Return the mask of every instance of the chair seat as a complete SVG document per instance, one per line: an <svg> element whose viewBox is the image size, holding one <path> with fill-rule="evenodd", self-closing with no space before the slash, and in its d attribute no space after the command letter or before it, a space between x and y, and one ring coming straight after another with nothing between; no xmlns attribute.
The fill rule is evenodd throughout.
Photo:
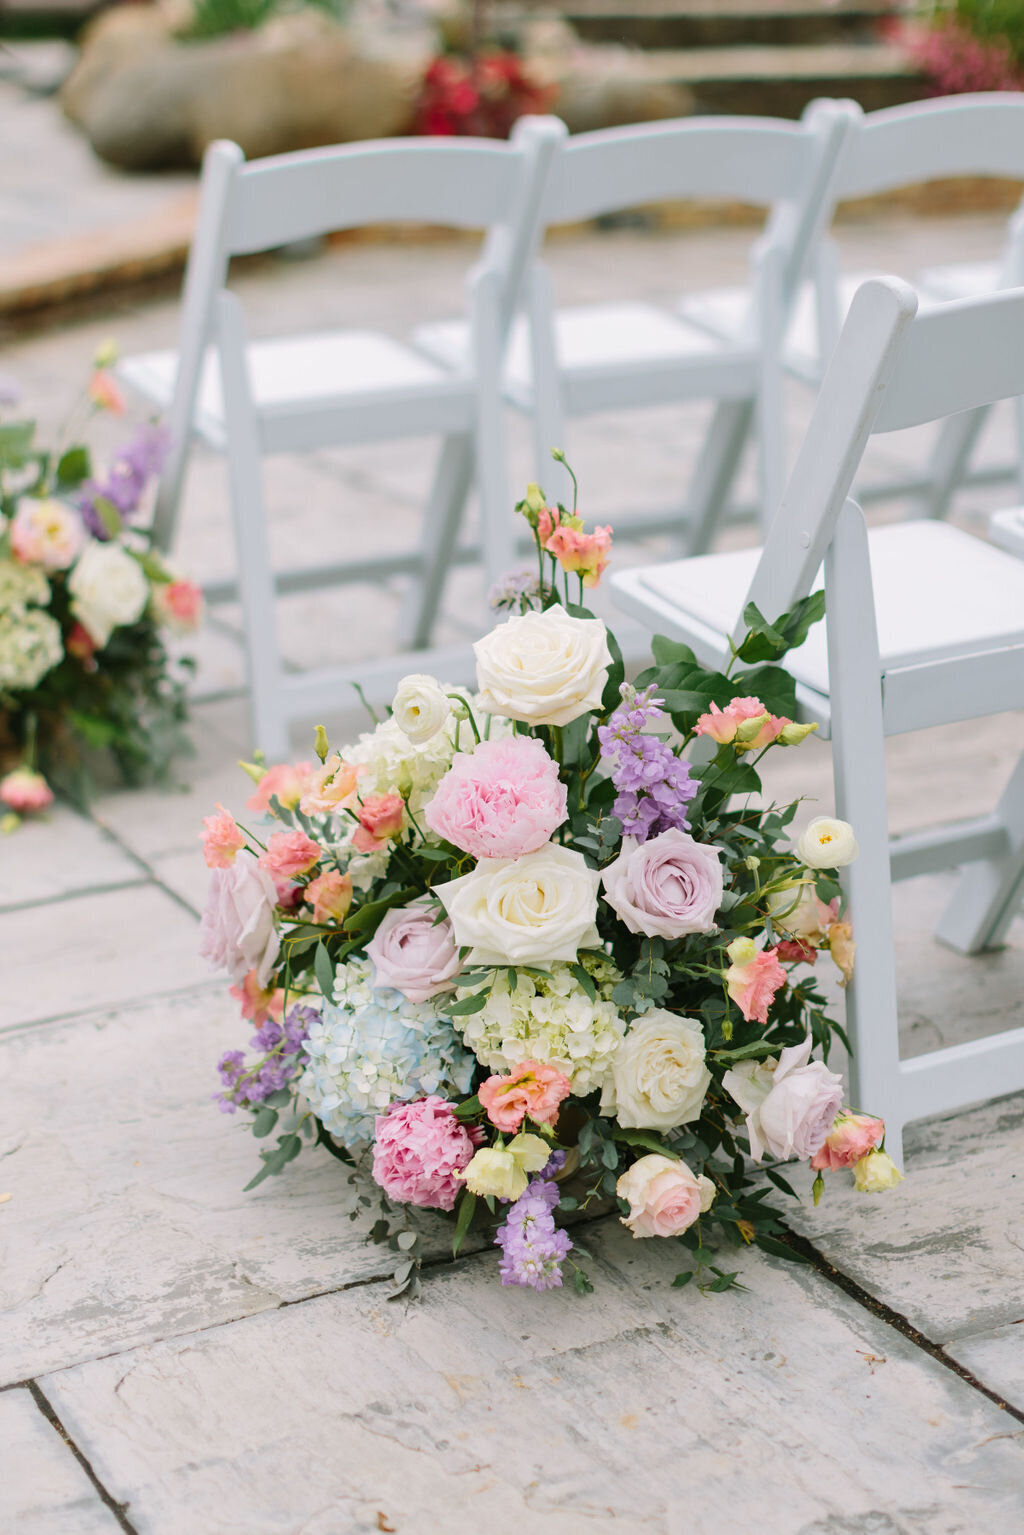
<svg viewBox="0 0 1024 1535"><path fill-rule="evenodd" d="M365 411L368 396L379 395L380 406L385 407L390 397L420 392L427 396L454 393L471 398L471 384L391 338L378 333L352 330L323 333L251 343L247 352L257 410L266 416L335 403L344 408L347 399ZM173 395L178 359L175 351L162 351L125 358L118 366L118 377L134 392L161 410L167 410ZM218 358L211 349L205 358L198 392L195 425L196 433L216 448L224 445L223 402Z"/></svg>
<svg viewBox="0 0 1024 1535"><path fill-rule="evenodd" d="M1024 560L1024 507L1015 507L998 512L991 517L989 523L989 536L992 542L1019 558Z"/></svg>
<svg viewBox="0 0 1024 1535"><path fill-rule="evenodd" d="M870 530L869 543L882 673L1024 645L1024 563L949 524L927 520L901 523ZM749 549L715 554L624 572L612 579L617 602L629 612L646 619L649 626L685 640L707 659L722 655L727 637L736 629L761 550ZM789 654L784 663L799 683L827 700L829 684L825 625L813 626L804 645Z"/></svg>
<svg viewBox="0 0 1024 1535"><path fill-rule="evenodd" d="M686 392L686 375L690 369L702 375L715 362L745 378L753 373L754 351L695 327L682 318L644 303L586 305L558 310L555 331L558 366L568 407L593 408L583 392L589 382L607 385L623 378L629 380L620 386L622 403L629 404L636 387L646 388L641 403L649 403L651 397L670 399ZM527 410L532 405L533 385L527 320L521 315L513 325L509 341L505 375L505 393L512 402ZM429 356L449 368L466 367L469 344L468 328L462 322L444 322L418 328L412 341ZM650 384L651 369L659 371L661 381Z"/></svg>

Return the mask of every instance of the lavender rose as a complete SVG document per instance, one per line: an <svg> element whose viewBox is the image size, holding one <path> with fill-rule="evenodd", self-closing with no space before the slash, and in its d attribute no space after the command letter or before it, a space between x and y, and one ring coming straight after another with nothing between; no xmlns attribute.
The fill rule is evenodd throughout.
<svg viewBox="0 0 1024 1535"><path fill-rule="evenodd" d="M811 1062L812 1039L809 1033L802 1044L781 1050L778 1060L742 1062L723 1076L723 1085L746 1115L752 1158L759 1163L766 1153L775 1160L808 1159L823 1147L843 1101L842 1079L819 1061Z"/></svg>
<svg viewBox="0 0 1024 1535"><path fill-rule="evenodd" d="M623 838L621 855L602 874L607 901L631 932L673 940L689 934L714 931L715 917L724 892L719 848L699 843L679 829L669 829L641 845L631 838Z"/></svg>
<svg viewBox="0 0 1024 1535"><path fill-rule="evenodd" d="M200 954L216 968L226 970L237 983L255 968L259 985L267 988L281 942L273 919L278 894L272 878L251 856L240 854L230 866L212 870L208 897L200 927Z"/></svg>
<svg viewBox="0 0 1024 1535"><path fill-rule="evenodd" d="M461 967L449 919L437 922L437 909L428 904L415 903L404 908L393 909L386 913L366 950L375 967L375 985L395 988L412 1003L420 1003L452 987Z"/></svg>

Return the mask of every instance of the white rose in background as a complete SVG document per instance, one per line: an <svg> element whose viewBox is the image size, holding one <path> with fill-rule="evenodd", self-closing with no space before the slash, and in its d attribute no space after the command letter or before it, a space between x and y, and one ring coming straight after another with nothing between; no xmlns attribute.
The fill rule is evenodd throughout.
<svg viewBox="0 0 1024 1535"><path fill-rule="evenodd" d="M249 855L241 855L229 867L212 869L207 903L202 916L200 932L200 953L213 967L226 971L237 983L255 968L260 987L266 988L279 952L280 940L273 920L278 893L270 875Z"/></svg>
<svg viewBox="0 0 1024 1535"><path fill-rule="evenodd" d="M542 613L533 611L514 617L474 644L481 707L486 711L531 724L561 726L600 706L612 659L603 622L598 619L577 619L556 604Z"/></svg>
<svg viewBox="0 0 1024 1535"><path fill-rule="evenodd" d="M575 961L579 947L597 946L599 937L595 923L600 875L588 868L582 854L552 843L534 852L515 859L481 860L470 873L434 889L451 919L457 945L470 947L469 963L487 965L548 965L551 961Z"/></svg>
<svg viewBox="0 0 1024 1535"><path fill-rule="evenodd" d="M760 1163L766 1153L775 1160L808 1159L823 1146L843 1101L842 1079L819 1061L810 1062L813 1041L809 1034L801 1044L781 1050L777 1061L743 1062L723 1075L723 1085L746 1116L752 1159Z"/></svg>
<svg viewBox="0 0 1024 1535"><path fill-rule="evenodd" d="M796 845L796 854L804 864L813 869L831 869L846 866L856 859L859 851L852 826L846 821L830 817L820 817L813 820L800 836Z"/></svg>
<svg viewBox="0 0 1024 1535"><path fill-rule="evenodd" d="M614 1059L611 1082L607 1084L601 1104L601 1113L613 1113L623 1127L666 1131L697 1119L712 1077L705 1064L705 1045L702 1027L694 1020L654 1008L632 1024Z"/></svg>
<svg viewBox="0 0 1024 1535"><path fill-rule="evenodd" d="M411 674L400 682L393 700L391 715L409 740L417 746L429 741L445 726L451 714L451 703L437 679L425 674Z"/></svg>
<svg viewBox="0 0 1024 1535"><path fill-rule="evenodd" d="M71 571L67 585L72 597L72 612L88 632L97 648L102 649L108 642L114 628L134 623L140 618L149 600L150 590L148 581L139 562L116 542L104 543L91 541Z"/></svg>

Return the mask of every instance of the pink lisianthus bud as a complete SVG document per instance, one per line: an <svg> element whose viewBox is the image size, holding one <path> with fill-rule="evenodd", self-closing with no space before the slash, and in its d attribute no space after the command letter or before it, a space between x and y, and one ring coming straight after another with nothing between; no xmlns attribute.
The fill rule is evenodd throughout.
<svg viewBox="0 0 1024 1535"><path fill-rule="evenodd" d="M43 775L26 766L12 770L0 780L0 801L12 810L22 814L41 811L53 804L54 795Z"/></svg>
<svg viewBox="0 0 1024 1535"><path fill-rule="evenodd" d="M593 588L597 586L608 562L611 547L612 531L610 526L596 528L588 534L564 525L553 532L546 542L546 551L557 558L564 571L580 574L584 587Z"/></svg>
<svg viewBox="0 0 1024 1535"><path fill-rule="evenodd" d="M309 872L321 858L324 850L303 831L278 832L270 837L266 848L257 861L276 882L289 881Z"/></svg>
<svg viewBox="0 0 1024 1535"><path fill-rule="evenodd" d="M246 844L246 838L231 814L218 803L217 808L219 814L203 817L204 830L201 834L204 857L207 866L213 869L230 867L234 862L236 855Z"/></svg>
<svg viewBox="0 0 1024 1535"><path fill-rule="evenodd" d="M255 792L246 802L248 809L258 813L268 813L270 809L270 800L275 797L283 807L290 810L295 808L313 779L314 771L312 763L305 761L293 765L281 764L269 768L260 779Z"/></svg>
<svg viewBox="0 0 1024 1535"><path fill-rule="evenodd" d="M305 887L304 899L313 906L313 919L317 924L332 921L343 923L351 904L353 896L353 885L350 877L335 870L325 870Z"/></svg>
<svg viewBox="0 0 1024 1535"><path fill-rule="evenodd" d="M260 985L256 969L246 974L241 984L232 986L228 993L240 1003L242 1017L252 1021L258 1029L270 1019L280 1023L284 1015L285 993L281 988L265 988Z"/></svg>
<svg viewBox="0 0 1024 1535"><path fill-rule="evenodd" d="M110 374L101 368L93 373L88 386L88 395L90 400L96 407L117 415L123 414L125 410L125 401L120 389Z"/></svg>
<svg viewBox="0 0 1024 1535"><path fill-rule="evenodd" d="M746 1020L767 1024L769 1010L775 995L787 983L787 974L780 963L775 948L758 950L750 938L738 938L727 947L726 952L732 962L724 974L729 996L739 1007Z"/></svg>
<svg viewBox="0 0 1024 1535"><path fill-rule="evenodd" d="M811 1167L816 1170L838 1170L851 1167L879 1145L885 1134L884 1120L850 1111L842 1111L837 1117L824 1143L811 1159Z"/></svg>
<svg viewBox="0 0 1024 1535"><path fill-rule="evenodd" d="M202 591L196 584L184 579L178 579L168 582L159 582L154 587L151 601L154 616L159 624L179 634L193 633L199 628L203 618L204 602Z"/></svg>
<svg viewBox="0 0 1024 1535"><path fill-rule="evenodd" d="M785 717L774 717L757 697L736 697L722 710L712 701L709 712L700 716L694 728L696 734L709 736L719 744L737 743L738 749L749 750L759 749L775 740L792 722ZM759 727L752 727L755 720L761 720Z"/></svg>
<svg viewBox="0 0 1024 1535"><path fill-rule="evenodd" d="M353 843L357 850L363 853L373 852L384 846L388 840L401 836L405 818L405 805L401 796L395 792L382 795L369 796L355 809L360 824L353 837Z"/></svg>
<svg viewBox="0 0 1024 1535"><path fill-rule="evenodd" d="M569 1077L553 1066L528 1059L516 1067L509 1076L492 1075L479 1087L478 1096L492 1124L504 1132L517 1132L526 1116L538 1124L555 1124L561 1102L572 1092Z"/></svg>

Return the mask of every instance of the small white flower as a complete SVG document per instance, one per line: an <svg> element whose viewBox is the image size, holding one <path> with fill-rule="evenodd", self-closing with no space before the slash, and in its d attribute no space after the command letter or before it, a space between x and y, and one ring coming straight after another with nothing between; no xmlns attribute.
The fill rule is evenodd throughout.
<svg viewBox="0 0 1024 1535"><path fill-rule="evenodd" d="M819 817L812 821L799 838L796 848L797 855L806 866L816 869L830 869L843 867L855 861L859 851L852 826L844 820L830 817Z"/></svg>
<svg viewBox="0 0 1024 1535"><path fill-rule="evenodd" d="M72 612L88 632L98 649L102 649L108 642L114 628L134 623L141 617L150 597L149 583L139 562L117 542L103 543L91 541L72 570L67 582L72 598Z"/></svg>
<svg viewBox="0 0 1024 1535"><path fill-rule="evenodd" d="M401 681L395 694L392 707L393 718L399 727L414 745L422 745L429 741L441 731L451 714L451 703L437 679L425 674L411 674Z"/></svg>

